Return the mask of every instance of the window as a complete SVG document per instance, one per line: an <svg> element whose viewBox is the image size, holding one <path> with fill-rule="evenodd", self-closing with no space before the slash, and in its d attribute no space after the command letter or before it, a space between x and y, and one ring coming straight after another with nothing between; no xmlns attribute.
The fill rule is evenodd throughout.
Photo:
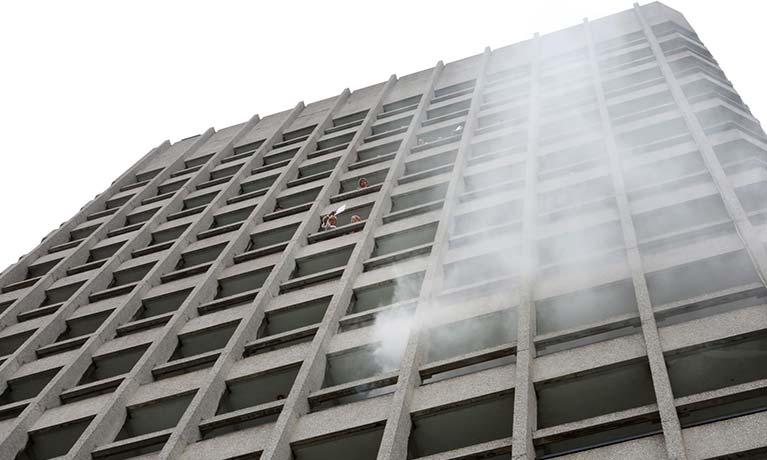
<svg viewBox="0 0 767 460"><path fill-rule="evenodd" d="M245 292L255 290L260 288L266 280L270 273L273 267L264 268L220 279L216 298L222 298L231 296Z"/></svg>
<svg viewBox="0 0 767 460"><path fill-rule="evenodd" d="M301 365L293 365L281 368L227 382L225 391L220 400L216 414L222 414L275 401L284 400L288 395L299 371Z"/></svg>
<svg viewBox="0 0 767 460"><path fill-rule="evenodd" d="M419 296L424 274L423 272L419 272L366 287L355 289L352 298L348 314L361 312L407 300L415 299Z"/></svg>
<svg viewBox="0 0 767 460"><path fill-rule="evenodd" d="M151 263L126 269L115 271L113 275L113 279L109 287L116 287L138 282L142 280L147 273L151 270L155 263Z"/></svg>
<svg viewBox="0 0 767 460"><path fill-rule="evenodd" d="M288 141L302 138L310 135L315 129L316 125L312 125L289 132L283 134L283 141Z"/></svg>
<svg viewBox="0 0 767 460"><path fill-rule="evenodd" d="M538 428L545 428L656 403L649 365L646 359L642 360L596 369L546 382L536 382L535 387L538 404Z"/></svg>
<svg viewBox="0 0 767 460"><path fill-rule="evenodd" d="M295 260L296 265L291 277L291 279L305 277L336 268L345 266L353 252L354 246L349 246Z"/></svg>
<svg viewBox="0 0 767 460"><path fill-rule="evenodd" d="M452 358L475 354L480 351L499 347L516 341L517 326L516 309L512 309L442 325L431 328L424 332L426 340L426 354L424 358L425 364L452 359ZM428 372L426 376L421 372L422 378L426 377L423 383L430 383L440 380L512 363L514 359L507 350L480 359L475 358L456 366L450 366L443 372L436 373Z"/></svg>
<svg viewBox="0 0 767 460"><path fill-rule="evenodd" d="M438 98L460 92L473 88L476 80L472 79L435 90L434 93L434 97Z"/></svg>
<svg viewBox="0 0 767 460"><path fill-rule="evenodd" d="M113 255L121 248L125 241L119 241L119 242L91 249L89 259L88 257L88 262L93 262L98 260L107 259Z"/></svg>
<svg viewBox="0 0 767 460"><path fill-rule="evenodd" d="M188 226L188 224L178 226L174 227L152 233L151 245L158 244L174 240L180 236L184 232Z"/></svg>
<svg viewBox="0 0 767 460"><path fill-rule="evenodd" d="M687 299L697 296L746 284L760 282L749 257L743 250L721 255L693 262L646 274L648 288L652 304L656 306Z"/></svg>
<svg viewBox="0 0 767 460"><path fill-rule="evenodd" d="M143 345L99 356L94 356L91 364L85 372L78 383L78 385L84 385L120 375L128 373L143 355L149 345Z"/></svg>
<svg viewBox="0 0 767 460"><path fill-rule="evenodd" d="M495 206L477 209L477 210L465 213L457 214L454 219L453 229L452 234L459 235L520 220L522 216L523 206L522 200L516 200L514 201L508 201Z"/></svg>
<svg viewBox="0 0 767 460"><path fill-rule="evenodd" d="M407 459L413 459L428 456L443 452L510 437L512 436L512 429L514 398L512 393L500 393L442 408L430 409L423 414L412 413L412 426L407 449Z"/></svg>
<svg viewBox="0 0 767 460"><path fill-rule="evenodd" d="M192 288L143 299L142 304L132 320L142 319L160 315L174 311L178 309L187 297L191 291Z"/></svg>
<svg viewBox="0 0 767 460"><path fill-rule="evenodd" d="M333 127L339 127L352 124L356 122L362 122L365 118L368 112L367 108L366 110L361 111L339 117L332 120Z"/></svg>
<svg viewBox="0 0 767 460"><path fill-rule="evenodd" d="M46 290L45 293L45 297L43 301L40 305L40 307L44 306L53 305L68 300L84 283L84 281L74 283Z"/></svg>
<svg viewBox="0 0 767 460"><path fill-rule="evenodd" d="M257 233L252 235L246 251L251 251L261 249L282 243L290 241L298 228L300 224L296 223L291 225Z"/></svg>
<svg viewBox="0 0 767 460"><path fill-rule="evenodd" d="M184 164L186 169L204 165L214 154L210 153L205 155L204 155L185 161Z"/></svg>
<svg viewBox="0 0 767 460"><path fill-rule="evenodd" d="M277 206L274 211L287 209L313 202L319 194L322 188L313 189L293 194L280 197L277 200Z"/></svg>
<svg viewBox="0 0 767 460"><path fill-rule="evenodd" d="M186 267L190 267L214 261L226 246L226 242L221 244L209 246L195 250L182 253L181 257L175 269L180 269Z"/></svg>
<svg viewBox="0 0 767 460"><path fill-rule="evenodd" d="M23 451L19 453L15 460L46 460L66 455L91 422L92 418L87 418L78 420L70 421L39 430L30 432L28 441Z"/></svg>
<svg viewBox="0 0 767 460"><path fill-rule="evenodd" d="M461 260L443 266L444 274L444 289L453 289L505 277L511 277L517 270L518 258L516 253L507 249L504 251L500 250L493 253Z"/></svg>
<svg viewBox="0 0 767 460"><path fill-rule="evenodd" d="M57 341L62 341L92 333L110 316L113 310L108 310L67 320L65 331L61 333L57 339Z"/></svg>
<svg viewBox="0 0 767 460"><path fill-rule="evenodd" d="M279 176L279 174L269 176L265 177L247 181L243 182L240 187L240 190L242 194L263 190L270 187L277 179Z"/></svg>
<svg viewBox="0 0 767 460"><path fill-rule="evenodd" d="M123 426L114 441L119 441L171 428L176 425L194 396L194 392L167 398L142 405L127 408L127 415ZM158 446L150 446L151 450L147 450L139 453L147 453L161 449L165 440Z"/></svg>
<svg viewBox="0 0 767 460"><path fill-rule="evenodd" d="M400 140L372 147L357 150L357 159L359 162L372 160L378 158L393 158L394 154L398 151L401 143Z"/></svg>
<svg viewBox="0 0 767 460"><path fill-rule="evenodd" d="M255 206L247 206L239 209L221 214L215 215L213 225L212 223L211 228L218 228L226 226L232 224L241 222L247 218L255 208Z"/></svg>
<svg viewBox="0 0 767 460"><path fill-rule="evenodd" d="M30 330L7 336L0 338L0 356L5 356L9 355L13 353L26 342L26 341L36 330Z"/></svg>
<svg viewBox="0 0 767 460"><path fill-rule="evenodd" d="M361 429L356 428L351 431L330 436L324 436L315 440L307 440L291 444L293 460L328 460L333 459L356 460L376 460L383 433L383 426L374 426Z"/></svg>
<svg viewBox="0 0 767 460"><path fill-rule="evenodd" d="M392 199L391 213L392 213L444 199L447 188L447 183L438 184L438 185L392 196L391 201Z"/></svg>
<svg viewBox="0 0 767 460"><path fill-rule="evenodd" d="M382 112L379 116L392 112L402 109L414 109L419 103L423 95L418 94L420 95L416 95L396 101L383 104L383 108Z"/></svg>
<svg viewBox="0 0 767 460"><path fill-rule="evenodd" d="M749 335L700 345L688 350L667 353L666 361L673 392L676 398L718 389L762 379L767 378L767 368L764 364L767 357L767 339L764 335L758 336Z"/></svg>
<svg viewBox="0 0 767 460"><path fill-rule="evenodd" d="M0 405L6 405L26 400L37 396L48 384L55 376L61 368L56 368L30 375L8 380L6 387L0 397Z"/></svg>
<svg viewBox="0 0 767 460"><path fill-rule="evenodd" d="M637 303L632 281L629 279L610 284L601 285L535 301L536 309L536 330L538 334L546 334L578 327L605 320L616 316L628 314L638 314Z"/></svg>
<svg viewBox="0 0 767 460"><path fill-rule="evenodd" d="M178 336L178 343L169 361L177 360L194 356L211 351L218 350L225 347L238 325L240 320L236 321L214 326L198 331L192 332Z"/></svg>
<svg viewBox="0 0 767 460"><path fill-rule="evenodd" d="M434 223L417 227L393 234L383 236L375 239L374 249L370 257L376 257L397 252L429 243L433 243L438 224Z"/></svg>
<svg viewBox="0 0 767 460"><path fill-rule="evenodd" d="M283 333L296 329L316 324L321 322L332 297L324 297L326 298L317 299L283 308L266 312L258 333L258 338L261 338Z"/></svg>
<svg viewBox="0 0 767 460"><path fill-rule="evenodd" d="M209 203L214 199L218 192L208 193L199 195L185 199L183 203L183 209L190 209L205 205Z"/></svg>
<svg viewBox="0 0 767 460"><path fill-rule="evenodd" d="M376 344L356 348L339 352L326 356L326 368L322 388L332 387L369 378L396 370L399 366L400 356L388 356L379 351L380 345Z"/></svg>

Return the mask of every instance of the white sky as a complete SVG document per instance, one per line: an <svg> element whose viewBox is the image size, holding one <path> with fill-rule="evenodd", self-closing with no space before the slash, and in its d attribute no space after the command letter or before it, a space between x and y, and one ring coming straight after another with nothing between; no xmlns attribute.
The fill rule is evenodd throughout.
<svg viewBox="0 0 767 460"><path fill-rule="evenodd" d="M150 149L168 138L172 142L201 132L213 125L217 130L246 120L257 113L263 116L340 93L343 88L358 89L387 79L392 72L400 76L433 66L439 60L447 62L527 39L535 32L546 33L631 8L630 0L540 0L536 2L498 1L309 1L303 2L277 1L7 1L0 3L0 149L0 270L34 248L43 236L69 218ZM767 70L763 47L767 40L764 21L767 3L759 0L702 1L698 0L669 0L664 3L684 13L756 116L767 121Z"/></svg>

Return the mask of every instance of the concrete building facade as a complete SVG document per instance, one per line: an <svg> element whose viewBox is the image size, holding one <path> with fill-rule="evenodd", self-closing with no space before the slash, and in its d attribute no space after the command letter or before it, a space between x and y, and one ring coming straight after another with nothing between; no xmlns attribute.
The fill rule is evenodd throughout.
<svg viewBox="0 0 767 460"><path fill-rule="evenodd" d="M156 147L68 221L0 275L0 459L364 460L575 459L767 459L767 136L683 15L661 4L653 3L546 35L363 88L236 125ZM323 217L343 206L334 226L322 227Z"/></svg>

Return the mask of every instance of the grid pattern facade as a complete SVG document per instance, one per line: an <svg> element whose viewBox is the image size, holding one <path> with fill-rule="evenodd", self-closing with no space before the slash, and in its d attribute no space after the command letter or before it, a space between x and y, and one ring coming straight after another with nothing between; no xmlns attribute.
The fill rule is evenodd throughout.
<svg viewBox="0 0 767 460"><path fill-rule="evenodd" d="M382 459L692 459L767 458L767 198L767 137L689 24L673 9L654 3L471 57L312 103L154 148L72 218L0 275L0 457L10 459ZM321 228L322 217L344 205L334 228Z"/></svg>

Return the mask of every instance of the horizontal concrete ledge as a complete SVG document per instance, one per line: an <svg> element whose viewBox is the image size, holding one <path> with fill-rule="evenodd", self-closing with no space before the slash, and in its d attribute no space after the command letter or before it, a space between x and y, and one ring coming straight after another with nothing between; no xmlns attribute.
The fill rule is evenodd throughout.
<svg viewBox="0 0 767 460"><path fill-rule="evenodd" d="M269 349L291 345L297 342L312 338L317 332L320 324L316 324L269 336L258 339L245 345L244 350L244 356L250 356L265 351L269 351Z"/></svg>
<svg viewBox="0 0 767 460"><path fill-rule="evenodd" d="M90 334L81 336L43 346L39 348L35 351L37 357L42 358L74 349L80 348L90 337Z"/></svg>
<svg viewBox="0 0 767 460"><path fill-rule="evenodd" d="M375 184L377 185L372 185L365 188L350 191L335 195L330 198L330 203L335 203L343 201L348 200L362 196L380 191L383 184Z"/></svg>
<svg viewBox="0 0 767 460"><path fill-rule="evenodd" d="M279 400L265 403L255 406L246 408L231 412L220 414L200 423L199 430L203 434L218 428L259 418L264 416L271 415L281 412L284 405L284 400Z"/></svg>
<svg viewBox="0 0 767 460"><path fill-rule="evenodd" d="M106 458L117 454L130 452L130 451L147 447L162 445L169 439L173 431L173 428L168 429L140 436L111 443L97 448L91 452L92 459L97 459Z"/></svg>
<svg viewBox="0 0 767 460"><path fill-rule="evenodd" d="M399 220L427 212L437 210L442 208L444 204L444 200L438 200L409 208L389 214L383 217L383 222L386 224Z"/></svg>
<svg viewBox="0 0 767 460"><path fill-rule="evenodd" d="M83 264L67 269L67 276L71 276L77 274L86 272L100 267L109 260L107 259L100 260Z"/></svg>
<svg viewBox="0 0 767 460"><path fill-rule="evenodd" d="M231 306L251 301L256 297L259 292L260 288L258 289L254 289L230 296L214 300L198 306L198 311L201 315L224 309Z"/></svg>
<svg viewBox="0 0 767 460"><path fill-rule="evenodd" d="M119 296L130 292L141 282L134 282L128 284L107 289L90 294L88 298L91 303Z"/></svg>
<svg viewBox="0 0 767 460"><path fill-rule="evenodd" d="M157 380L204 368L213 364L220 357L221 351L220 349L188 357L179 359L163 364L159 365L152 369L152 375Z"/></svg>
<svg viewBox="0 0 767 460"><path fill-rule="evenodd" d="M118 327L115 334L119 337L160 326L166 324L172 317L175 313L175 310L167 313L138 320L127 323Z"/></svg>
<svg viewBox="0 0 767 460"><path fill-rule="evenodd" d="M245 252L234 257L235 264L241 263L250 260L258 258L280 252L284 251L288 245L290 241L287 241L256 249Z"/></svg>
<svg viewBox="0 0 767 460"><path fill-rule="evenodd" d="M203 273L207 272L208 270L213 264L212 262L208 262L174 271L161 276L161 282L166 283Z"/></svg>
<svg viewBox="0 0 767 460"><path fill-rule="evenodd" d="M365 262L363 265L365 271L386 265L392 264L396 262L414 257L431 253L433 243L428 243L402 250L392 253L372 258Z"/></svg>
<svg viewBox="0 0 767 460"><path fill-rule="evenodd" d="M197 239L200 240L210 238L219 235L231 232L239 229L243 223L241 222L234 223L206 230L201 232L197 235Z"/></svg>
<svg viewBox="0 0 767 460"><path fill-rule="evenodd" d="M68 390L63 391L60 395L61 401L65 404L79 400L80 400L111 392L121 384L127 374L121 374L123 375L116 376L87 384L74 387Z"/></svg>
<svg viewBox="0 0 767 460"><path fill-rule="evenodd" d="M331 280L342 276L346 268L345 264L344 266L334 268L320 272L287 281L280 285L280 292L284 293L304 287L309 285Z"/></svg>
<svg viewBox="0 0 767 460"><path fill-rule="evenodd" d="M610 428L628 424L639 421L655 418L659 418L657 404L648 405L609 414L576 421L534 431L533 435L533 439L536 444L551 442L565 439L576 434L583 434L603 431ZM659 429L658 431L645 433L642 437L660 433L663 431Z"/></svg>
<svg viewBox="0 0 767 460"><path fill-rule="evenodd" d="M335 386L322 389L310 395L308 399L310 405L316 404L325 401L362 392L384 387L395 384L398 379L398 370L392 372L345 384Z"/></svg>
<svg viewBox="0 0 767 460"><path fill-rule="evenodd" d="M308 242L311 244L330 239L342 236L346 234L357 232L362 230L367 221L365 220L358 222L337 227L334 229L313 233L308 236Z"/></svg>
<svg viewBox="0 0 767 460"><path fill-rule="evenodd" d="M168 241L166 242L160 243L148 246L144 248L136 250L131 253L134 258L142 257L142 256L166 250L173 246L175 241Z"/></svg>
<svg viewBox="0 0 767 460"><path fill-rule="evenodd" d="M511 356L516 353L516 344L506 344L452 358L434 362L421 367L419 371L422 379L428 378L436 374L487 361L502 357Z"/></svg>
<svg viewBox="0 0 767 460"><path fill-rule="evenodd" d="M232 204L244 201L265 195L268 191L270 187L265 188L261 189L235 196L227 199L227 204Z"/></svg>

